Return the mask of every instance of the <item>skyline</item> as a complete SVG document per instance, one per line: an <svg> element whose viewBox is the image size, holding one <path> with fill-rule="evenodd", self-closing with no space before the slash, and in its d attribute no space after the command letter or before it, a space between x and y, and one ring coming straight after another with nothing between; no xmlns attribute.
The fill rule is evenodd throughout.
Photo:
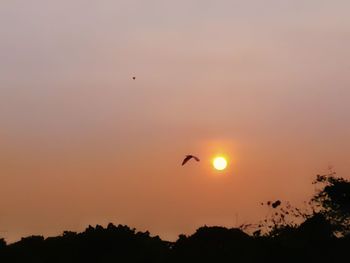
<svg viewBox="0 0 350 263"><path fill-rule="evenodd" d="M146 1L56 1L48 3L42 0L26 2L11 0L0 3L0 58L0 209L0 235L11 241L30 234L56 235L65 229L80 230L89 224L123 223L174 241L178 233L189 233L203 224L231 226L245 222L255 222L265 215L259 203L273 199L283 199L299 205L313 193L312 181L316 174L324 173L331 164L340 176L349 178L350 135L349 105L350 31L349 2L345 1L239 1ZM218 154L227 155L229 166L225 172L219 173L212 168L211 159ZM181 167L181 161L186 154L197 154L201 163Z"/></svg>

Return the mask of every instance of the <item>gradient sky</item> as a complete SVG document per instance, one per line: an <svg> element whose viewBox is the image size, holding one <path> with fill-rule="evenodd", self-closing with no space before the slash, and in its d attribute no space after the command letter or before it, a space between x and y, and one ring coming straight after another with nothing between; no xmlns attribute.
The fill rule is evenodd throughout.
<svg viewBox="0 0 350 263"><path fill-rule="evenodd" d="M0 0L0 235L11 241L30 234L58 235L64 230L82 230L89 224L123 223L173 241L179 233L190 233L203 224L231 226L257 221L267 213L259 206L259 202L279 198L298 205L315 191L311 183L316 174L325 172L331 164L340 176L350 178L350 102L350 2L346 0L264 0L179 1L147 0L104 1L72 0L49 1L43 0ZM209 164L213 156L220 153L226 154L230 160L229 169L219 174ZM203 161L180 167L183 156L189 153L197 154Z"/></svg>

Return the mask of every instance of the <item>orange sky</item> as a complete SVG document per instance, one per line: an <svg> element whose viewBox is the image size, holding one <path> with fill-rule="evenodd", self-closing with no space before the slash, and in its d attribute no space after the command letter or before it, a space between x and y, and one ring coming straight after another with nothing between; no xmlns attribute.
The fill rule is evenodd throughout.
<svg viewBox="0 0 350 263"><path fill-rule="evenodd" d="M349 2L340 0L328 1L313 0L305 1L258 0L244 1L211 1L207 0L167 1L156 0L144 1L85 1L3 0L0 5L0 235L11 241L28 234L58 235L64 230L82 230L89 224L123 223L173 240L181 233L190 233L203 224L233 226L246 222L256 222L267 212L258 205L262 201L279 198L298 204L309 197L314 189L311 183L315 175L326 171L329 165L333 165L340 176L349 176L350 139L350 87L350 31ZM229 156L229 168L224 172L214 171L209 161L219 152ZM183 168L180 164L184 155L189 153L197 154L201 159L200 163L191 162Z"/></svg>

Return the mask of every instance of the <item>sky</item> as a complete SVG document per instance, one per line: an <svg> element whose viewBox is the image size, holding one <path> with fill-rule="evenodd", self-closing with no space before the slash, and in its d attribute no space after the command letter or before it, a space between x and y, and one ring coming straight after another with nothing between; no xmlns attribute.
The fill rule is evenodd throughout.
<svg viewBox="0 0 350 263"><path fill-rule="evenodd" d="M219 1L199 0L166 1L162 0L107 0L101 1L75 0L45 1L0 0L0 236L11 242L27 235L40 234L48 236L61 234L63 230L81 231L90 224L125 224L168 240L175 240L180 233L188 234L204 224L234 227L263 218L268 212L258 204L263 201L281 199L298 205L311 196L315 189L311 183L317 173L325 173L330 165L340 176L350 179L350 102L350 31L349 0L265 0L223 0ZM229 159L228 168L220 173L211 166L212 158L221 153ZM197 154L201 162L190 162L182 168L181 162L185 154Z"/></svg>

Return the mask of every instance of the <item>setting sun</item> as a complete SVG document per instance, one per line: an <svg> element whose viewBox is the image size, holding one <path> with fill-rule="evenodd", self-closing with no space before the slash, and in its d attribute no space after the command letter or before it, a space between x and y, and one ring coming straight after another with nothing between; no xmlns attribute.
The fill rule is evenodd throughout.
<svg viewBox="0 0 350 263"><path fill-rule="evenodd" d="M215 157L213 161L213 165L216 170L224 170L227 166L227 161L224 157L220 156L216 157Z"/></svg>

